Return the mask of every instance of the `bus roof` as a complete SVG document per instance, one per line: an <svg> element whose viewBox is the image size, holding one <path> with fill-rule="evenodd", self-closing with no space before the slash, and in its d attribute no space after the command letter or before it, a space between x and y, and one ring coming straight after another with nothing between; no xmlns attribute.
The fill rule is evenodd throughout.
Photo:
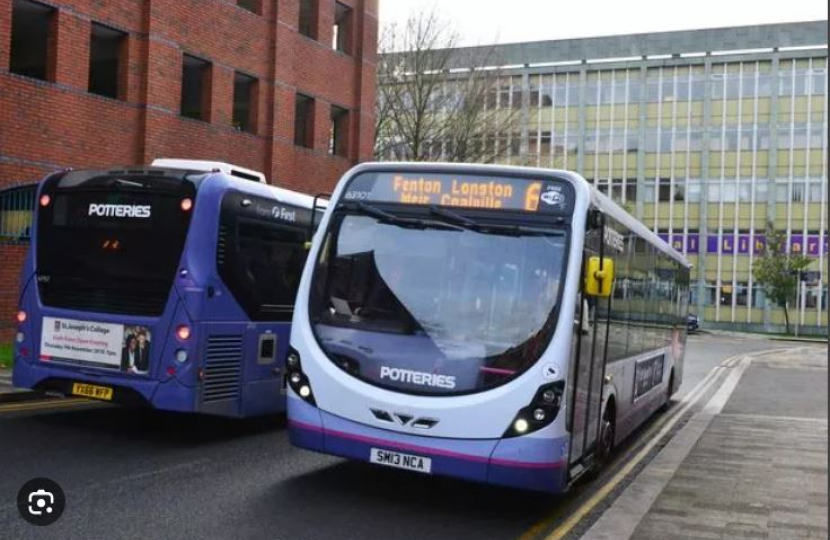
<svg viewBox="0 0 830 540"><path fill-rule="evenodd" d="M263 173L223 162L195 160L158 158L151 163L151 167L202 172L209 173L218 171L235 177L266 184L266 179Z"/></svg>
<svg viewBox="0 0 830 540"><path fill-rule="evenodd" d="M637 234L687 268L691 268L691 263L678 251L652 231L643 223L630 214L606 195L601 192L593 185L584 180L588 185L591 190L592 196L592 205L607 215L618 221Z"/></svg>

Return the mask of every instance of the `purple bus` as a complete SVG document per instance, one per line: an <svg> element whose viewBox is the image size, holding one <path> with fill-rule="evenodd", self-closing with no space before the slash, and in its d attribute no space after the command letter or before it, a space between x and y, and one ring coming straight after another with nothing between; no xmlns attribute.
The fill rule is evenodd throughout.
<svg viewBox="0 0 830 540"><path fill-rule="evenodd" d="M263 415L285 410L281 380L296 292L307 254L307 243L313 230L314 198L265 184L262 175L227 165L208 162L162 160L151 167L92 171L64 171L49 175L39 184L31 245L22 273L13 383L20 387L129 405L142 405L163 410L237 417Z"/></svg>

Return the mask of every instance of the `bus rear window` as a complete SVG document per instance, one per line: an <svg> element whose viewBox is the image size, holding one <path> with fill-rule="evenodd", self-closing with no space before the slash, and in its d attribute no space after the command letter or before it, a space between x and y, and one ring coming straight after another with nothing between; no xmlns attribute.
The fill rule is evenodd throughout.
<svg viewBox="0 0 830 540"><path fill-rule="evenodd" d="M99 177L98 181L71 188L58 187L50 192L50 204L39 208L37 266L39 289L45 305L83 311L149 316L159 316L166 304L183 250L192 212L183 210L182 200L195 198L195 187L187 182L180 182L172 189L155 189L147 183L139 183L119 178L120 185Z"/></svg>

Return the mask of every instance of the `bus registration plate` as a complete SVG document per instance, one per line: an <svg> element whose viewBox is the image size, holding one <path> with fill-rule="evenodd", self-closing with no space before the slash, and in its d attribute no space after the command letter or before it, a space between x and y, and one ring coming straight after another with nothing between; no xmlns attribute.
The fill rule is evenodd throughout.
<svg viewBox="0 0 830 540"><path fill-rule="evenodd" d="M72 395L82 396L94 399L109 401L113 400L113 389L109 387L105 387L96 385L81 383L73 383L72 390Z"/></svg>
<svg viewBox="0 0 830 540"><path fill-rule="evenodd" d="M375 448L371 448L370 462L376 464L408 470L427 474L431 473L431 459L420 456L406 454Z"/></svg>

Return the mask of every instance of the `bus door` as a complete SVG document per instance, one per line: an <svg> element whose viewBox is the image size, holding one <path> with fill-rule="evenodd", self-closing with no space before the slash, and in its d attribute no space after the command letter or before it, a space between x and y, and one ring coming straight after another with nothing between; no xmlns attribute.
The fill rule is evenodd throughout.
<svg viewBox="0 0 830 540"><path fill-rule="evenodd" d="M578 341L574 347L573 358L569 376L570 398L569 404L571 432L570 456L571 478L575 477L588 468L596 448L600 428L602 395L608 328L609 299L584 295L581 291L574 326L574 339ZM583 266L592 256L602 256L602 227L586 232Z"/></svg>

